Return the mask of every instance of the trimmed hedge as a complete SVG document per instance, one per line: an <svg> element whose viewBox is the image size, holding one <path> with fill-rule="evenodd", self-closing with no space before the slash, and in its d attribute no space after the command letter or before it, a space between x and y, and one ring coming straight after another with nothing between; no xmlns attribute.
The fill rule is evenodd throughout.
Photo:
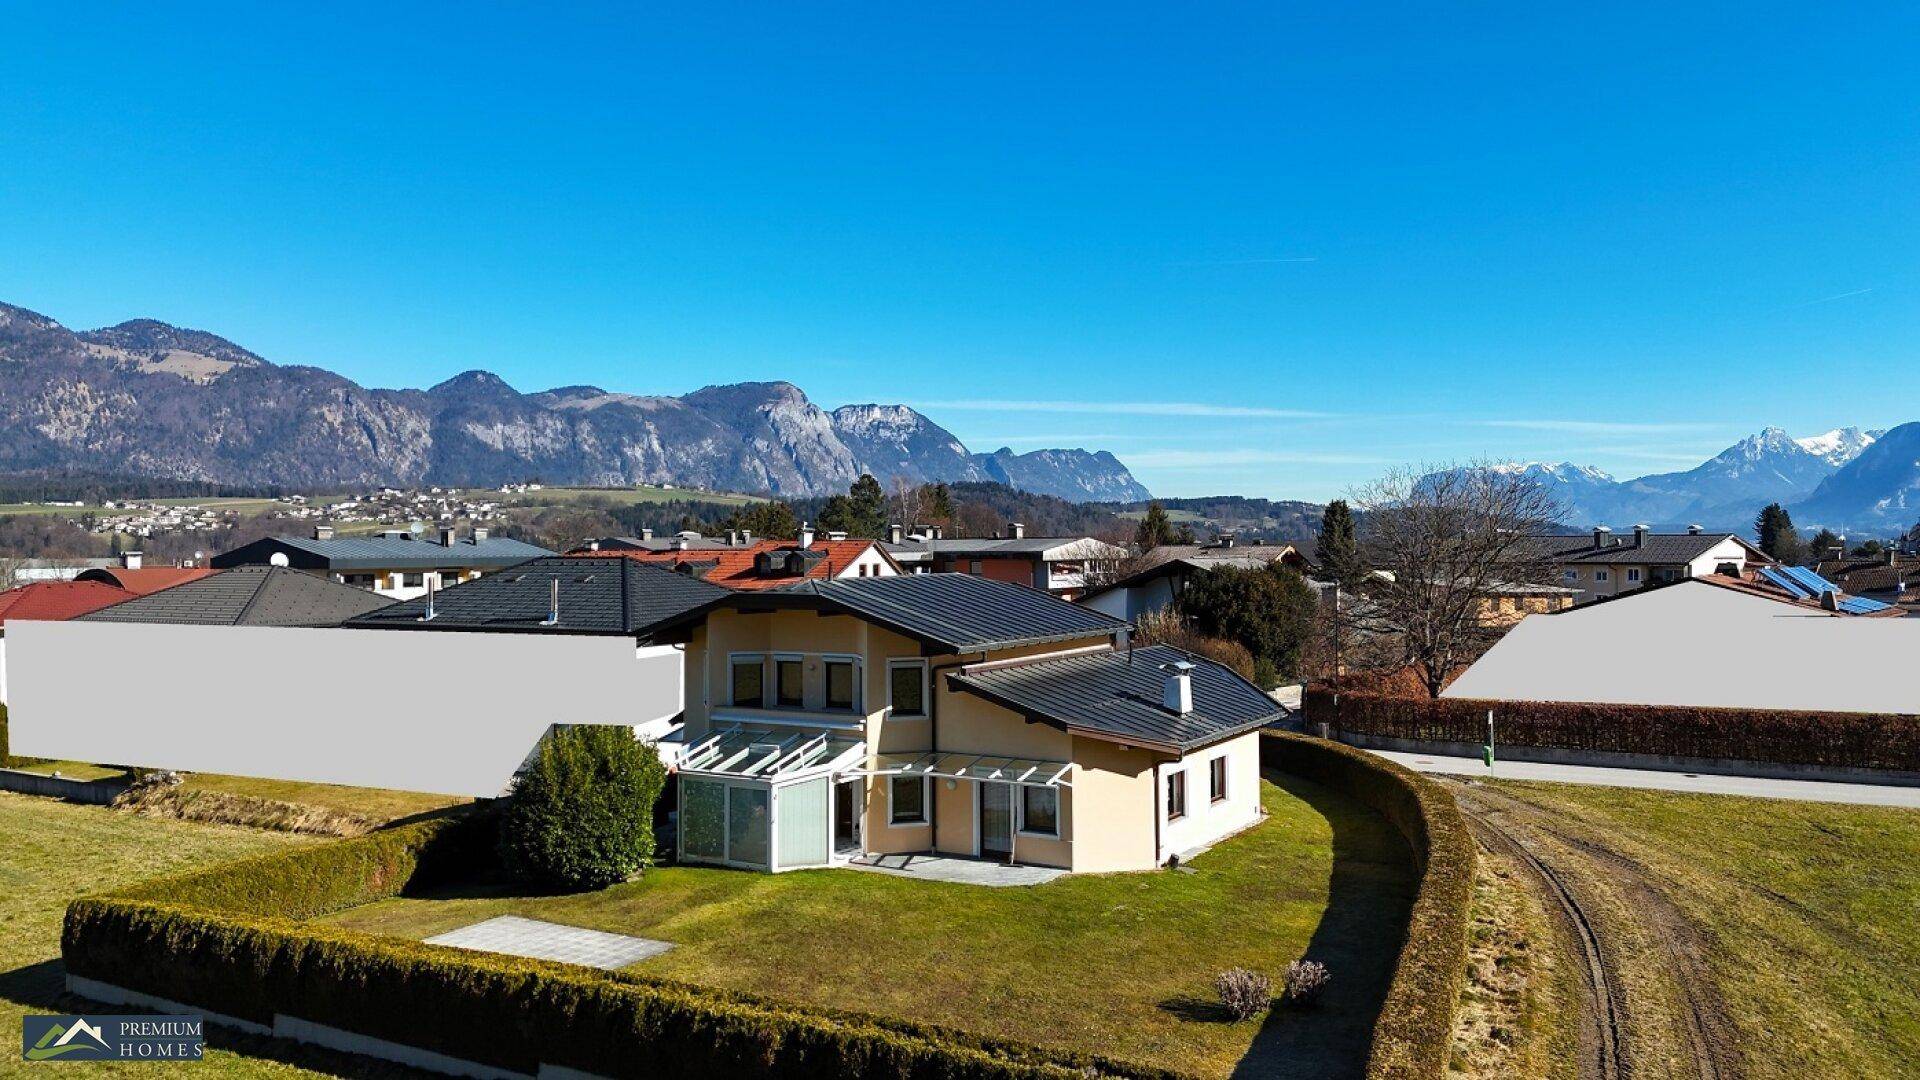
<svg viewBox="0 0 1920 1080"><path fill-rule="evenodd" d="M1329 723L1337 730L1389 738L1481 744L1485 741L1487 711L1494 711L1496 743L1519 746L1815 766L1920 771L1920 716L1580 703L1436 699L1342 692L1337 710L1327 689L1311 689L1304 697L1308 721Z"/></svg>
<svg viewBox="0 0 1920 1080"><path fill-rule="evenodd" d="M916 1080L1119 1077L1175 1080L1177 1073L906 1021L776 1002L751 995L557 964L432 946L295 921L448 880L452 871L482 865L492 848L494 821L478 816L432 821L293 853L266 856L76 901L67 910L62 949L68 972L264 1024L283 1014L510 1070L533 1072L542 1061L603 1075L660 1078L725 1077L882 1077Z"/></svg>
<svg viewBox="0 0 1920 1080"><path fill-rule="evenodd" d="M1262 763L1350 794L1386 817L1409 842L1421 874L1404 944L1374 1031L1366 1074L1369 1080L1435 1080L1446 1075L1453 1024L1465 980L1475 854L1472 838L1450 792L1394 762L1341 744L1289 733L1265 732L1262 745Z"/></svg>

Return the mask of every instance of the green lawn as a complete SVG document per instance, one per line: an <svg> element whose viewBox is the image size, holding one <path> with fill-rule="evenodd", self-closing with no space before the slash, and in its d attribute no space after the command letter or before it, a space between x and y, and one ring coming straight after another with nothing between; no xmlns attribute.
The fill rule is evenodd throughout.
<svg viewBox="0 0 1920 1080"><path fill-rule="evenodd" d="M1269 820L1192 862L1192 871L1069 877L1038 887L1001 889L927 882L846 870L763 874L695 867L650 869L636 882L589 894L538 897L476 887L443 897L393 899L331 916L328 921L371 932L421 938L504 913L673 941L677 948L632 970L837 1007L880 1012L1196 1070L1208 1075L1357 1076L1410 904L1413 871L1402 843L1383 820L1358 804L1307 782L1288 778L1262 787ZM1212 978L1236 964L1278 975L1302 953L1326 962L1334 975L1327 1001L1319 1010L1281 1010L1263 1025L1224 1023L1213 1003Z"/></svg>
<svg viewBox="0 0 1920 1080"><path fill-rule="evenodd" d="M472 801L466 798L404 791L198 773L186 774L182 788L268 799L337 811L386 822Z"/></svg>
<svg viewBox="0 0 1920 1080"><path fill-rule="evenodd" d="M1502 788L1606 835L1608 842L1658 874L1670 899L1703 929L1709 944L1708 961L1741 1039L1746 1068L1752 1077L1920 1077L1920 811L1563 785L1508 782Z"/></svg>
<svg viewBox="0 0 1920 1080"><path fill-rule="evenodd" d="M668 489L652 486L612 488L584 487L546 487L538 491L519 493L497 493L495 497L504 506L540 506L563 505L589 498L603 498L616 505L667 502L677 500L711 503L729 506L741 506L766 500L745 494L711 492L679 487Z"/></svg>
<svg viewBox="0 0 1920 1080"><path fill-rule="evenodd" d="M312 842L292 835L144 818L42 798L0 793L0 1033L16 1034L23 1014L61 1012L87 1006L63 996L64 972L59 961L61 922L67 902L79 895L132 883L141 879ZM12 1049L0 1050L0 1076L54 1073L177 1076L182 1071L240 1077L287 1077L319 1075L285 1062L301 1061L348 1075L366 1072L340 1056L310 1052L264 1039L220 1039L215 1045L244 1050L210 1049L208 1059L198 1066L89 1063L85 1069L26 1065Z"/></svg>

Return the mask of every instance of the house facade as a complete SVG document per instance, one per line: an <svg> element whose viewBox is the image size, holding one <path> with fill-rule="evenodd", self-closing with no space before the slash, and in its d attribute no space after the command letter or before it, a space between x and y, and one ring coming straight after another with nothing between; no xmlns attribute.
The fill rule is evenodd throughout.
<svg viewBox="0 0 1920 1080"><path fill-rule="evenodd" d="M212 557L208 564L217 570L245 566L281 566L316 574L399 601L423 596L431 589L447 588L552 552L524 542L494 536L484 527L475 527L463 538L451 527L443 527L430 537L416 538L410 530L392 530L365 537L336 537L332 526L317 526L311 537L278 536L265 538Z"/></svg>
<svg viewBox="0 0 1920 1080"><path fill-rule="evenodd" d="M759 540L712 547L691 547L651 550L618 547L593 549L569 553L577 558L613 554L645 564L673 569L702 581L733 590L755 591L785 588L804 581L891 576L903 572L877 541L847 539L841 533L820 539L812 529L803 527L797 540Z"/></svg>
<svg viewBox="0 0 1920 1080"><path fill-rule="evenodd" d="M1569 536L1540 535L1529 538L1539 556L1554 564L1560 586L1576 591L1575 604L1583 604L1653 585L1716 574L1738 578L1752 568L1774 562L1755 546L1731 533L1705 531L1696 526L1683 533L1655 533L1640 525L1624 536L1615 536L1607 527L1597 527L1589 533Z"/></svg>
<svg viewBox="0 0 1920 1080"><path fill-rule="evenodd" d="M1277 563L1306 573L1310 568L1304 555L1291 544L1240 544L1230 537L1225 537L1206 545L1161 545L1143 556L1138 567L1117 579L1095 587L1078 598L1079 603L1118 618L1134 621L1168 607L1179 599L1194 574L1218 567L1254 569Z"/></svg>
<svg viewBox="0 0 1920 1080"><path fill-rule="evenodd" d="M1027 586L1070 600L1082 595L1098 577L1098 566L1116 564L1129 556L1125 549L1090 537L1028 537L1023 523L1009 522L1005 537L945 539L940 528L930 527L911 533L899 526L891 526L884 550L909 573L960 573Z"/></svg>
<svg viewBox="0 0 1920 1080"><path fill-rule="evenodd" d="M1126 648L1127 624L1020 586L955 573L830 581L719 600L685 625L686 710L678 788L679 854L685 860L775 871L911 853L954 855L1090 872L1148 869L1205 846L1259 820L1258 729L1281 714L1271 700L1227 669L1164 646Z"/></svg>

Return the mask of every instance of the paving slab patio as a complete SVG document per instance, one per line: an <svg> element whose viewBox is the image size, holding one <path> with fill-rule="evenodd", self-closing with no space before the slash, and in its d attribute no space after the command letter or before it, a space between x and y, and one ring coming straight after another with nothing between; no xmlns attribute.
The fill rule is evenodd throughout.
<svg viewBox="0 0 1920 1080"><path fill-rule="evenodd" d="M1001 887L1044 884L1065 874L1066 870L1030 865L1011 865L991 860L919 854L897 855L869 855L856 857L847 864L849 869L948 882Z"/></svg>
<svg viewBox="0 0 1920 1080"><path fill-rule="evenodd" d="M562 962L611 970L621 968L674 948L669 942L580 928L515 916L499 916L427 939L425 943L465 949Z"/></svg>

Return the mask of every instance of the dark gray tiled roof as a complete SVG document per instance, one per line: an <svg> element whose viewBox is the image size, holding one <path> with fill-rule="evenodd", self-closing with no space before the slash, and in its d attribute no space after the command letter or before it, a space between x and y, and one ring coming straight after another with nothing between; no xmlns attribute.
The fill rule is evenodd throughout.
<svg viewBox="0 0 1920 1080"><path fill-rule="evenodd" d="M1690 562L1732 537L1729 532L1710 533L1647 534L1642 544L1636 546L1631 533L1613 535L1605 547L1596 546L1590 534L1567 536L1534 536L1528 538L1538 552L1559 563L1611 564L1677 564Z"/></svg>
<svg viewBox="0 0 1920 1080"><path fill-rule="evenodd" d="M1226 667L1162 644L1128 650L1122 649L1078 654L948 676L951 685L1026 715L1075 731L1186 752L1265 725L1284 714L1279 704ZM1193 710L1178 716L1161 705L1166 673L1161 666L1177 661L1192 663Z"/></svg>
<svg viewBox="0 0 1920 1080"><path fill-rule="evenodd" d="M322 561L328 569L339 571L394 569L432 569L442 567L499 568L554 552L517 540L490 536L476 543L470 535L446 546L431 538L401 539L377 536L322 539L277 535L213 557L212 566L265 564L275 550L290 549Z"/></svg>
<svg viewBox="0 0 1920 1080"><path fill-rule="evenodd" d="M876 623L955 652L1016 647L1021 645L1106 637L1130 628L1128 623L1025 586L957 573L937 573L814 581L764 594L771 597L814 596Z"/></svg>
<svg viewBox="0 0 1920 1080"><path fill-rule="evenodd" d="M689 576L622 557L549 556L523 562L508 569L439 591L433 598L434 618L425 619L428 603L425 597L396 604L350 622L357 628L463 631L500 631L638 635L667 620L686 615L732 592ZM560 620L550 624L552 588L559 581Z"/></svg>
<svg viewBox="0 0 1920 1080"><path fill-rule="evenodd" d="M332 627L348 619L389 606L390 599L299 570L257 566L228 569L82 616L90 621L214 625Z"/></svg>

